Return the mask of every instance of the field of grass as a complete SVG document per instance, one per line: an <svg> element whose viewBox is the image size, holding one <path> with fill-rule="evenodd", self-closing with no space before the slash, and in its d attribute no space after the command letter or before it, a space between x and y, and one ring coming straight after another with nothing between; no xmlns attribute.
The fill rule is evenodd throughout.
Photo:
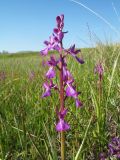
<svg viewBox="0 0 120 160"><path fill-rule="evenodd" d="M60 159L60 135L55 131L55 126L57 118L56 111L56 107L59 107L59 97L54 91L51 97L42 99L41 96L43 92L42 85L44 81L44 74L48 68L42 65L43 58L37 53L27 54L0 55L0 73L4 72L5 76L4 79L0 78L0 159L5 160L56 160ZM95 49L82 49L82 56L86 64L80 65L70 57L68 60L68 65L71 72L74 75L77 88L81 93L80 98L83 103L83 108L79 109L76 108L73 99L69 98L65 105L69 108L69 111L66 118L71 127L70 131L65 132L66 138L66 160L98 160L99 154L107 150L107 145L112 137L120 135L120 47L113 45L106 45L99 44ZM99 99L98 88L98 75L94 73L94 67L99 60L102 60L104 71L102 87L102 95ZM30 76L31 72L35 75L31 78ZM54 79L58 84L58 78Z"/></svg>

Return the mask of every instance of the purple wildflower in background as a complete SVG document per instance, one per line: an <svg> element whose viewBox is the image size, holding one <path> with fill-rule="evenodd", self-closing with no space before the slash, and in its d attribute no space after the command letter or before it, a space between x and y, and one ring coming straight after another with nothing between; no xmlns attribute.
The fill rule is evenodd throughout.
<svg viewBox="0 0 120 160"><path fill-rule="evenodd" d="M56 130L60 132L63 131L69 130L70 129L70 125L65 121L65 117L68 111L69 110L64 108L66 107L64 106L66 98L64 97L71 97L75 100L75 104L77 108L82 106L83 105L81 101L78 98L78 97L80 93L76 91L76 87L74 85L74 79L67 67L67 63L66 58L69 54L70 55L76 59L80 64L83 64L84 62L81 58L77 57L80 52L80 50L76 50L75 47L75 45L72 46L68 49L64 49L63 45L63 41L62 43L64 37L67 32L65 32L63 31L64 23L64 15L61 15L56 17L56 21L57 25L56 26L53 30L53 34L50 36L49 41L45 41L44 43L46 46L46 48L41 51L41 55L46 56L50 50L54 50L58 51L59 55L59 56L57 59L55 56L51 56L49 60L45 63L49 66L49 68L46 74L45 73L46 81L43 85L45 91L42 96L43 97L47 97L51 95L51 90L57 90L59 91L60 99L60 107L59 112L57 112L59 122L56 124ZM53 84L56 74L57 70L59 71L60 75L59 80L60 78L60 83L59 85L55 84Z"/></svg>
<svg viewBox="0 0 120 160"><path fill-rule="evenodd" d="M69 110L65 109L64 110L58 113L59 121L57 125L56 126L56 130L59 131L63 131L71 129L70 128L69 124L66 122L65 122L64 118L67 113L67 111Z"/></svg>
<svg viewBox="0 0 120 160"><path fill-rule="evenodd" d="M6 73L3 71L1 71L0 74L0 80L2 81L6 79Z"/></svg>
<svg viewBox="0 0 120 160"><path fill-rule="evenodd" d="M108 153L110 156L113 156L119 159L120 159L120 138L118 137L114 137L108 145L109 150Z"/></svg>
<svg viewBox="0 0 120 160"><path fill-rule="evenodd" d="M99 156L100 160L105 160L106 159L106 155L104 152L102 154L101 152Z"/></svg>
<svg viewBox="0 0 120 160"><path fill-rule="evenodd" d="M102 80L103 76L103 70L104 72L102 64L100 61L95 67L94 72L98 74L99 76L100 82Z"/></svg>
<svg viewBox="0 0 120 160"><path fill-rule="evenodd" d="M111 158L113 158L120 159L120 137L115 137L113 138L112 138L111 142L108 143L108 148L106 152L102 153L100 153L100 157L99 155L100 159L101 160L105 160Z"/></svg>

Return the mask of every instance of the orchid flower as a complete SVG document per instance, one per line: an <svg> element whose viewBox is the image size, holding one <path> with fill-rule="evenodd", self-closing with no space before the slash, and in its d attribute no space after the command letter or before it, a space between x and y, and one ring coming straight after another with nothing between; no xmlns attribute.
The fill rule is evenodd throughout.
<svg viewBox="0 0 120 160"><path fill-rule="evenodd" d="M75 101L76 107L78 108L82 107L83 104L82 103L79 99L78 97L80 93L76 91L76 87L74 85L74 78L70 72L67 67L67 63L66 59L68 55L70 55L74 57L80 64L83 64L84 63L83 59L79 58L78 55L80 52L80 50L76 50L75 47L75 45L72 46L68 49L64 49L63 44L63 39L65 35L66 33L68 33L63 31L64 23L64 17L63 13L62 15L56 17L57 26L53 29L53 33L51 37L50 35L49 41L45 41L44 43L46 46L46 48L41 51L41 55L46 56L50 50L55 50L59 53L59 57L57 58L56 58L53 56L50 57L50 61L49 59L46 64L50 67L45 75L45 76L47 80L43 85L45 91L43 95L42 94L43 99L45 97L51 96L51 90L54 89L59 91L60 103L60 107L58 113L57 111L58 121L56 125L56 131L60 132L61 134L61 159L63 160L65 159L64 152L65 139L64 138L64 132L69 130L70 129L70 125L66 122L65 118L69 108L65 108L65 100L67 100L67 98L72 97ZM59 85L57 85L53 84L54 79L56 76L56 72L57 68L59 72Z"/></svg>
<svg viewBox="0 0 120 160"><path fill-rule="evenodd" d="M66 122L65 122L64 118L67 113L67 111L69 110L65 109L64 110L58 113L59 121L56 126L56 130L60 132L61 131L65 131L70 129L70 125Z"/></svg>
<svg viewBox="0 0 120 160"><path fill-rule="evenodd" d="M65 98L63 97L67 97L66 99L70 97L71 97L75 100L75 104L77 108L82 106L83 105L81 101L79 100L78 95L79 97L79 92L76 91L76 87L74 85L74 78L70 72L67 67L67 63L66 59L67 55L71 55L72 56L81 64L85 63L84 62L81 58L77 57L80 52L80 50L76 50L75 48L75 44L73 45L68 49L64 49L62 40L63 42L64 35L68 32L64 32L63 30L64 24L64 15L61 15L56 17L56 21L57 25L56 26L53 30L52 36L50 36L49 41L45 41L44 43L46 46L46 48L41 51L41 55L46 56L50 50L54 50L58 51L59 55L58 59L54 56L52 56L51 55L50 60L48 60L46 64L50 67L45 75L46 79L47 77L47 82L44 83L43 86L45 90L45 91L42 97L45 98L43 97L51 96L51 89L54 89L59 88L60 100L60 109L57 115L59 120L56 126L56 130L60 132L63 131L69 130L70 129L70 125L65 121L65 115L67 114L68 110L69 109L66 110L64 105L65 101ZM53 84L54 79L56 76L56 70L59 69L60 75L60 83L57 87L57 85L50 84L52 82Z"/></svg>

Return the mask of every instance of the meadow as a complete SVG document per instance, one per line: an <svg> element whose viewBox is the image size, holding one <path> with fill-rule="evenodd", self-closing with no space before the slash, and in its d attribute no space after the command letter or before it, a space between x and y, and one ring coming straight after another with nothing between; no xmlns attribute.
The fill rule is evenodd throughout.
<svg viewBox="0 0 120 160"><path fill-rule="evenodd" d="M44 80L44 75L48 68L42 64L44 59L40 56L38 52L34 53L18 54L0 54L0 73L4 73L4 77L0 76L0 160L56 160L60 159L60 135L56 132L55 127L57 116L55 113L57 107L59 107L59 96L53 91L51 97L42 99L43 88L42 87ZM71 127L69 131L66 134L66 160L99 160L99 153L106 152L108 148L108 144L112 137L120 136L120 46L109 44L105 45L100 43L94 48L83 49L81 54L86 64L80 65L74 61L72 57L69 57L68 62L68 67L75 78L75 83L78 89L81 93L80 98L83 103L83 107L79 109L76 109L73 99L69 98L65 105L69 108L67 119ZM98 75L94 73L94 68L100 59L101 60L104 68L102 87L102 94L99 98L98 81ZM56 55L56 51L48 55L52 54ZM59 80L55 78L57 84Z"/></svg>

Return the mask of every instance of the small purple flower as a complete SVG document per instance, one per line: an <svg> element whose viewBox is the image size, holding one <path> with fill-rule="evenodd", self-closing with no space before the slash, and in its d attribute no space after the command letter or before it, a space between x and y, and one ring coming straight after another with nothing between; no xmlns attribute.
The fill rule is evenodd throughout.
<svg viewBox="0 0 120 160"><path fill-rule="evenodd" d="M61 30L63 29L64 25L64 15L62 14L61 16L57 16L56 18L57 24L58 29Z"/></svg>
<svg viewBox="0 0 120 160"><path fill-rule="evenodd" d="M71 84L68 83L66 89L66 96L71 97L73 97L75 100L76 107L79 108L83 106L82 102L78 100L78 96L80 93L75 90L75 86L74 88Z"/></svg>
<svg viewBox="0 0 120 160"><path fill-rule="evenodd" d="M50 41L44 41L44 43L46 46L46 48L44 50L40 51L41 55L46 56L48 53L48 51L53 50L58 50L59 52L60 48L58 43L58 39L53 35L51 37L50 35L50 39L49 37Z"/></svg>
<svg viewBox="0 0 120 160"><path fill-rule="evenodd" d="M61 43L64 37L64 34L68 32L64 32L62 31L64 26L64 15L60 15L62 16L57 16L56 18L57 24L57 28L54 28L53 31L57 40L60 42L58 43Z"/></svg>
<svg viewBox="0 0 120 160"><path fill-rule="evenodd" d="M74 79L72 75L68 69L67 70L66 66L63 66L63 79L67 85L68 82L68 84L72 84L74 81Z"/></svg>
<svg viewBox="0 0 120 160"><path fill-rule="evenodd" d="M67 84L66 93L67 96L70 97L77 98L77 93L73 86L69 84Z"/></svg>
<svg viewBox="0 0 120 160"><path fill-rule="evenodd" d="M60 118L59 121L56 126L56 129L58 132L65 131L69 130L70 128L69 124L66 122L65 121L65 120Z"/></svg>
<svg viewBox="0 0 120 160"><path fill-rule="evenodd" d="M57 90L57 88L58 90L57 85L53 84L53 82L54 81L50 80L50 83L46 82L43 84L43 86L45 89L45 91L42 96L43 98L46 97L50 96L51 94L51 89L53 89Z"/></svg>
<svg viewBox="0 0 120 160"><path fill-rule="evenodd" d="M59 60L56 60L54 56L51 56L49 61L47 63L48 65L53 66L57 66L57 65L59 62Z"/></svg>
<svg viewBox="0 0 120 160"><path fill-rule="evenodd" d="M64 118L67 113L67 109L62 110L64 111L58 112L58 113L59 122L57 123L56 128L56 129L58 132L65 131L69 130L70 128L69 124L66 122L65 122Z"/></svg>
<svg viewBox="0 0 120 160"><path fill-rule="evenodd" d="M45 93L41 96L43 97L47 97L51 95L51 89L48 83L47 82L43 84L44 89L45 87Z"/></svg>
<svg viewBox="0 0 120 160"><path fill-rule="evenodd" d="M106 156L104 152L102 154L101 152L99 156L100 160L105 160L106 158Z"/></svg>
<svg viewBox="0 0 120 160"><path fill-rule="evenodd" d="M81 50L75 50L75 44L69 48L67 52L67 53L71 55L81 64L85 63L84 62L82 59L76 56Z"/></svg>
<svg viewBox="0 0 120 160"><path fill-rule="evenodd" d="M73 56L77 55L80 51L81 53L81 50L75 50L75 43L74 45L70 47L68 51L69 51L69 53Z"/></svg>
<svg viewBox="0 0 120 160"><path fill-rule="evenodd" d="M103 74L103 70L104 72L103 68L102 63L99 63L95 66L94 73L98 73L100 81L102 80Z"/></svg>
<svg viewBox="0 0 120 160"><path fill-rule="evenodd" d="M108 145L109 151L108 151L110 156L115 156L116 158L120 158L120 138L118 137L114 137L110 143Z"/></svg>
<svg viewBox="0 0 120 160"><path fill-rule="evenodd" d="M46 77L49 79L54 78L56 74L55 73L54 67L52 65L47 72L46 75Z"/></svg>

